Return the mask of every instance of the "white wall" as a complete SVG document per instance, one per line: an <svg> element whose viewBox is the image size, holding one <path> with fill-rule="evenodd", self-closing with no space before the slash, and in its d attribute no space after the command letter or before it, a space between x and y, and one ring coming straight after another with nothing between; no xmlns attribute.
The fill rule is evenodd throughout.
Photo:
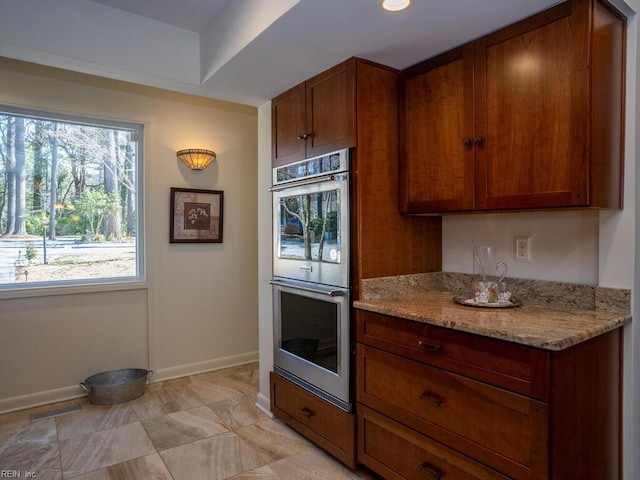
<svg viewBox="0 0 640 480"><path fill-rule="evenodd" d="M272 265L273 239L272 234L272 194L268 191L272 184L271 153L271 101L258 108L258 139L259 143L258 156L258 212L259 276L259 345L260 367L260 392L257 403L264 410L269 412L269 373L273 366L273 299L271 286L268 282L272 277L273 270Z"/></svg>
<svg viewBox="0 0 640 480"><path fill-rule="evenodd" d="M627 107L626 111L624 211L619 213L603 212L600 216L599 261L600 285L606 286L630 288L632 292L631 296L633 321L624 331L623 359L623 447L624 479L633 479L640 478L640 457L637 453L640 446L640 371L637 359L640 354L640 292L638 288L640 283L640 212L637 207L640 196L640 170L637 166L640 162L640 148L637 140L640 136L640 106L639 102L640 80L637 69L640 64L640 33L637 12L640 12L640 0L614 0L614 3L628 14L629 18L627 29L628 36L627 51Z"/></svg>
<svg viewBox="0 0 640 480"><path fill-rule="evenodd" d="M443 271L473 273L472 252L470 242L471 238L477 246L486 245L497 249L497 260L508 263L510 277L567 282L594 285L598 285L598 212L565 212L541 212L459 215L444 216L442 221L443 235ZM530 246L531 262L515 261L515 240L516 236L530 236Z"/></svg>
<svg viewBox="0 0 640 480"><path fill-rule="evenodd" d="M257 112L255 108L172 93L0 58L0 103L29 108L144 123L145 133L146 260L148 276L147 285L139 290L0 300L0 411L82 393L76 385L94 372L119 368L140 367L153 369L157 380L255 360L258 354L257 258ZM224 191L223 244L169 244L169 191L172 186ZM190 171L175 157L176 150L187 147L210 148L218 153L217 160L203 172Z"/></svg>
<svg viewBox="0 0 640 480"><path fill-rule="evenodd" d="M0 403L0 412L82 393L77 384L93 373L119 368L139 367L146 368L148 355L147 339L147 292L142 290L55 296L9 300L0 300Z"/></svg>

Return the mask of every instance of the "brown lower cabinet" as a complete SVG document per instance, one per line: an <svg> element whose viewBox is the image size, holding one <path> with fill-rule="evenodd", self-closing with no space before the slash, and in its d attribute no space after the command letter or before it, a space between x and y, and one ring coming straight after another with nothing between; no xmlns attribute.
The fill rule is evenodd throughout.
<svg viewBox="0 0 640 480"><path fill-rule="evenodd" d="M472 459L397 422L361 404L358 409L359 460L366 464L389 480L396 479L457 479L461 480L484 479L507 479L509 478Z"/></svg>
<svg viewBox="0 0 640 480"><path fill-rule="evenodd" d="M387 478L456 479L460 478L536 480L612 480L620 478L620 420L621 329L617 329L560 351L549 351L365 311L356 311L357 342L356 349L357 381L358 461Z"/></svg>
<svg viewBox="0 0 640 480"><path fill-rule="evenodd" d="M356 418L353 413L348 413L332 405L275 373L270 372L270 400L272 413L296 430L352 469L356 467L355 440Z"/></svg>

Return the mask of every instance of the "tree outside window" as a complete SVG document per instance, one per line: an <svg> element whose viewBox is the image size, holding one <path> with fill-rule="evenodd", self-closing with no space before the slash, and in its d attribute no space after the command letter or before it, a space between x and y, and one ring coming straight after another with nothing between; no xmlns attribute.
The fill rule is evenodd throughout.
<svg viewBox="0 0 640 480"><path fill-rule="evenodd" d="M142 129L140 125L76 119L0 107L0 288L28 286L54 282L73 283L98 280L103 281L141 279L139 248L141 199L138 182Z"/></svg>

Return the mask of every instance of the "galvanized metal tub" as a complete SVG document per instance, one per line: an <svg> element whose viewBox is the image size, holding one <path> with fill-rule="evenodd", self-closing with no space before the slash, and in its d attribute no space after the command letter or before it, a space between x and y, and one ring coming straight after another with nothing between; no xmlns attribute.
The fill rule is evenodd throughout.
<svg viewBox="0 0 640 480"><path fill-rule="evenodd" d="M124 369L104 372L88 377L85 381L80 383L79 386L89 394L90 403L98 405L104 405L115 404L125 402L141 396L144 394L147 381L151 376L153 372L143 369Z"/></svg>

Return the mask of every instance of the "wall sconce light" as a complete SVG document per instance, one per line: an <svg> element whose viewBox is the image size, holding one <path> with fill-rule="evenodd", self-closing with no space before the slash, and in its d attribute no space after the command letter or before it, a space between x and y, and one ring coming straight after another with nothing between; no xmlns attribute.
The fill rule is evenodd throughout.
<svg viewBox="0 0 640 480"><path fill-rule="evenodd" d="M193 170L202 170L208 166L216 157L216 153L210 150L200 149L186 149L177 151L177 157L188 167Z"/></svg>
<svg viewBox="0 0 640 480"><path fill-rule="evenodd" d="M412 4L412 0L380 0L379 4L382 9L389 12L398 12L407 9Z"/></svg>

